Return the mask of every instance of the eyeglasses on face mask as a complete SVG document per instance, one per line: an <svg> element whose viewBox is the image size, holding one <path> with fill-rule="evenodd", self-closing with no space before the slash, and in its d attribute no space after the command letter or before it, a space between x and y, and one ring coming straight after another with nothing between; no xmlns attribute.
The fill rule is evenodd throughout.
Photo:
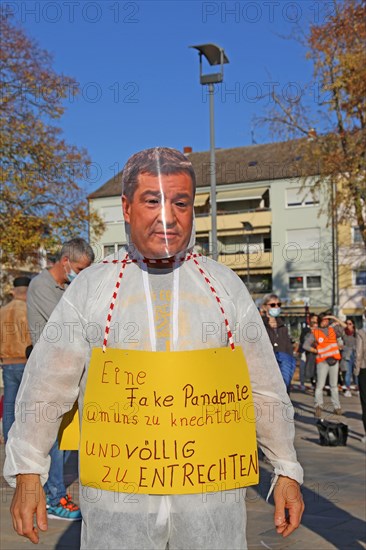
<svg viewBox="0 0 366 550"><path fill-rule="evenodd" d="M272 303L266 304L269 306L273 308L277 307L281 307L282 303L280 302L276 303Z"/></svg>

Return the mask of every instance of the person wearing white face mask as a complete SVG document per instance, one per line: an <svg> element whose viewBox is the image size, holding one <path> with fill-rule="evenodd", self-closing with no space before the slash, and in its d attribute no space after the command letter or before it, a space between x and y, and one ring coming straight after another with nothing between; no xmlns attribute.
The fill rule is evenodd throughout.
<svg viewBox="0 0 366 550"><path fill-rule="evenodd" d="M50 269L45 269L31 280L27 296L27 314L29 329L33 346L41 339L46 339L42 332L53 311L63 295L66 289L82 270L91 265L94 260L94 253L91 247L84 239L75 238L63 244L57 260ZM78 506L74 504L66 493L63 474L65 453L59 450L58 442L56 440L50 452L51 460L49 479L45 487L49 516L67 520L81 520L81 514Z"/></svg>
<svg viewBox="0 0 366 550"><path fill-rule="evenodd" d="M65 266L64 267L66 276L69 283L70 283L76 278L78 273L76 273L72 267L70 260L67 258L68 263L69 267L70 270L68 272ZM80 268L79 271L81 270Z"/></svg>
<svg viewBox="0 0 366 550"><path fill-rule="evenodd" d="M27 296L27 312L29 328L31 335L33 346L39 339L43 329L54 309L63 295L67 287L83 269L90 266L94 259L94 253L91 247L84 239L79 238L75 238L63 244L57 259L50 269L45 269L31 280Z"/></svg>
<svg viewBox="0 0 366 550"><path fill-rule="evenodd" d="M293 355L293 348L287 327L284 323L283 319L279 317L281 313L281 302L279 298L276 294L268 294L263 297L262 308L264 314L262 318L273 347L273 350L288 392L289 392L291 380L295 370L296 361Z"/></svg>

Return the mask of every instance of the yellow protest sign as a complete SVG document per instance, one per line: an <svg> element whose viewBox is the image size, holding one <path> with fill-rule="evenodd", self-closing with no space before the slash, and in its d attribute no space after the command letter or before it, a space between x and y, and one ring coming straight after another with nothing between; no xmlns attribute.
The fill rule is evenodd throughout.
<svg viewBox="0 0 366 550"><path fill-rule="evenodd" d="M112 491L154 494L182 494L231 489L258 483L258 462L255 431L255 419L248 371L242 349L219 348L184 352L150 352L109 349L104 353L99 349L94 349L91 358L83 407L80 452L80 476L82 484Z"/></svg>
<svg viewBox="0 0 366 550"><path fill-rule="evenodd" d="M78 402L76 401L73 406L71 410L63 416L62 420L58 434L58 438L59 446L60 450L79 450L80 434L79 418L78 409Z"/></svg>

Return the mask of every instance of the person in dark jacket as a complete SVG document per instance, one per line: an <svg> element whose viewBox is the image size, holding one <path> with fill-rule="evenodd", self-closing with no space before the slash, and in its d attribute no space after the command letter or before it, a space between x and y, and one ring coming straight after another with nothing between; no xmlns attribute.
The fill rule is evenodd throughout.
<svg viewBox="0 0 366 550"><path fill-rule="evenodd" d="M278 364L288 392L289 394L291 380L295 370L296 362L293 353L293 346L286 326L282 318L279 316L281 312L281 302L279 298L276 294L268 294L263 297L262 310L265 314L262 318L274 350L275 356Z"/></svg>
<svg viewBox="0 0 366 550"><path fill-rule="evenodd" d="M319 323L318 314L310 313L309 326L307 323L303 328L300 335L298 350L297 351L300 358L300 389L305 391L305 380L310 380L313 387L315 386L316 374L316 360L315 362L316 354L305 350L304 351L303 344L307 335L311 332L313 328L317 328Z"/></svg>
<svg viewBox="0 0 366 550"><path fill-rule="evenodd" d="M360 328L357 332L356 341L356 351L355 370L355 374L358 378L360 396L362 411L362 419L365 432L365 435L361 437L361 441L366 444L366 330Z"/></svg>
<svg viewBox="0 0 366 550"><path fill-rule="evenodd" d="M358 385L357 376L354 375L354 371L356 355L356 333L355 324L352 319L347 319L345 323L346 325L342 337L344 344L342 352L342 359L340 365L340 367L344 373L344 379L346 388L343 395L346 397L352 397L351 389L357 389ZM355 387L350 387L354 378Z"/></svg>

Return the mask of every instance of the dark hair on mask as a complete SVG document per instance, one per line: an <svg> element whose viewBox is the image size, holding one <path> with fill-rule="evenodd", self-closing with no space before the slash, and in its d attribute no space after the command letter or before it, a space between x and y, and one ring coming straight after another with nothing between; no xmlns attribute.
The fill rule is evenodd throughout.
<svg viewBox="0 0 366 550"><path fill-rule="evenodd" d="M138 176L144 173L156 176L160 174L167 175L184 173L188 175L192 182L194 194L196 187L196 179L194 170L192 164L184 154L175 149L164 147L156 147L154 148L146 149L135 154L129 158L123 170L122 179L122 193L131 202L138 183Z"/></svg>

